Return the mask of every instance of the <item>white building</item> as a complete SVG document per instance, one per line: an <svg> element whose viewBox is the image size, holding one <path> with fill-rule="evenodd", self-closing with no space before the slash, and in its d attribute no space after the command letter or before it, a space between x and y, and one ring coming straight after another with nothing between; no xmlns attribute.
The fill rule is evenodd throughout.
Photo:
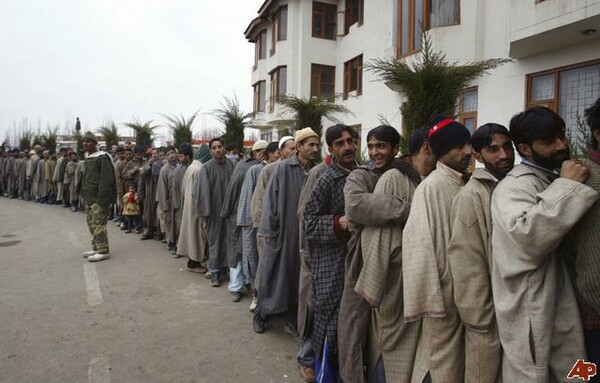
<svg viewBox="0 0 600 383"><path fill-rule="evenodd" d="M419 52L421 24L430 31L434 49L445 52L449 60L461 62L494 58L510 57L515 60L479 78L463 92L458 102L458 118L471 129L486 122L496 122L507 125L512 115L531 105L545 105L557 111L573 130L578 116L600 95L600 0L279 0L266 0L245 32L247 39L256 45L256 56L251 76L254 93L254 127L259 128L263 139L277 139L287 117L282 112L282 107L274 102L274 96L288 94L301 97L343 95L338 101L352 111L352 115L336 117L361 131L363 145L368 130L380 124L383 118L397 128L403 126L400 110L403 95L389 88L369 71L363 71L363 64L375 58L395 57L410 60Z"/></svg>

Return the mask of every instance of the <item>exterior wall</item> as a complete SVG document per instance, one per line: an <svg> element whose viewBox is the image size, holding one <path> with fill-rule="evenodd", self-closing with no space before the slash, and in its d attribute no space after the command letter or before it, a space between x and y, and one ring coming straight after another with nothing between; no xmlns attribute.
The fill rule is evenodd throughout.
<svg viewBox="0 0 600 383"><path fill-rule="evenodd" d="M460 25L430 29L434 49L443 51L449 60L460 62L513 56L514 61L492 71L476 80L471 86L477 86L478 94L477 123L495 122L507 125L514 114L524 109L527 101L527 75L542 71L576 64L600 58L600 33L582 34L583 28L600 23L600 0L547 0L537 4L532 0L481 1L475 0L461 0ZM365 0L363 25L353 24L347 36L343 34L345 0L338 1L338 36L336 41L312 38L312 0L288 0L288 40L277 43L277 54L262 61L252 76L252 84L259 78L267 80L267 98L270 92L269 71L279 65L287 65L288 75L287 92L304 98L310 95L311 63L336 66L336 93L341 94L344 89L344 63L362 53L364 66L373 58L392 57L396 55L397 17L397 0ZM382 117L400 130L403 125L400 110L404 95L391 89L367 70L363 70L362 95L356 95L351 92L347 100L336 101L347 107L353 114L335 117L349 125L362 125L362 148L368 131L379 124ZM258 125L269 125L285 118L279 106L273 113L262 113L257 116ZM412 55L405 60L413 60L418 56ZM323 126L328 126L331 121L323 121ZM272 37L268 31L268 47ZM332 0L320 0L324 2L336 3ZM593 89L597 93L600 97L600 89ZM266 131L276 130L269 127Z"/></svg>

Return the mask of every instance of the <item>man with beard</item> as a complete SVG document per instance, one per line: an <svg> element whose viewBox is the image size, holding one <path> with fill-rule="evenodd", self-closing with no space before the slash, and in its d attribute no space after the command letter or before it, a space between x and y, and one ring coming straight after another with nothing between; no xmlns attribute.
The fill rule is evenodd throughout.
<svg viewBox="0 0 600 383"><path fill-rule="evenodd" d="M175 250L176 243L173 237L171 228L173 223L174 218L171 214L172 210L171 203L171 196L172 192L170 188L170 180L178 162L178 155L176 150L172 145L166 148L167 161L161 168L157 184L156 199L159 213L163 218L165 225L161 228L166 235L167 247L169 251Z"/></svg>
<svg viewBox="0 0 600 383"><path fill-rule="evenodd" d="M211 159L210 150L207 144L202 144L195 154L194 159L186 171L184 177L182 184L182 214L180 234L178 239L177 248L178 253L188 257L187 265L186 269L191 272L204 273L207 271L206 266L207 251L206 228L205 224L198 215L194 207L194 202L199 191L198 179L203 165Z"/></svg>
<svg viewBox="0 0 600 383"><path fill-rule="evenodd" d="M211 278L210 283L212 287L220 287L220 282L221 273L227 266L227 222L220 217L229 181L234 169L234 164L226 157L222 138L213 138L209 143L211 154L213 158L202 167L199 178L199 190L196 197L195 206L198 215L204 219L207 224L207 229L209 249L209 257L208 264Z"/></svg>
<svg viewBox="0 0 600 383"><path fill-rule="evenodd" d="M256 295L255 280L258 262L257 233L257 229L253 226L252 203L253 195L261 172L264 167L276 162L279 158L278 142L276 141L268 144L265 150L265 155L262 161L258 164L252 166L245 175L240 195L237 211L237 225L242 229L242 249L244 274L248 277L248 281L252 286L252 301L250 305L250 311L253 312L257 305L258 300Z"/></svg>
<svg viewBox="0 0 600 383"><path fill-rule="evenodd" d="M186 143L180 144L180 150L178 156L178 164L176 168L169 178L170 192L170 201L172 221L170 229L171 233L170 235L173 239L174 247L171 251L171 254L176 258L180 258L184 256L179 254L177 251L177 244L181 227L182 205L183 207L182 193L182 184L186 171L191 163L193 158L193 150L190 144Z"/></svg>
<svg viewBox="0 0 600 383"><path fill-rule="evenodd" d="M496 185L514 167L514 149L507 130L503 125L488 123L478 128L472 136L473 157L486 167L475 170L470 179L453 200L451 213L452 233L448 247L448 262L453 281L454 291L454 298L460 319L465 329L464 337L465 349L465 382L496 383L500 377L501 357L502 352L495 317L490 274L492 225L490 208L491 196Z"/></svg>
<svg viewBox="0 0 600 383"><path fill-rule="evenodd" d="M245 285L250 283L249 277L244 271L242 261L243 254L241 233L242 229L237 224L237 213L240 195L245 176L248 170L254 165L258 164L263 159L265 150L268 144L265 140L258 140L254 144L249 158L238 162L230 178L220 216L227 222L228 238L228 261L230 277L228 290L232 296L232 302L240 302Z"/></svg>
<svg viewBox="0 0 600 383"><path fill-rule="evenodd" d="M493 226L492 239L492 286L498 329L503 351L502 360L502 379L506 382L532 382L567 381L567 376L576 361L586 357L583 335L575 293L563 260L559 255L559 250L564 244L564 237L599 198L599 193L584 184L590 173L579 160L570 160L564 122L559 115L545 107L533 107L514 116L510 122L510 135L519 153L524 159L497 185L492 197L491 208Z"/></svg>
<svg viewBox="0 0 600 383"><path fill-rule="evenodd" d="M78 164L79 159L77 154L74 150L69 153L69 161L65 169L65 175L64 180L65 188L64 193L70 197L65 201L69 203L72 213L73 212L77 211L78 205L78 198L76 188L76 182L75 175Z"/></svg>
<svg viewBox="0 0 600 383"><path fill-rule="evenodd" d="M338 377L337 346L337 332L339 307L344 283L344 258L347 250L348 230L348 219L345 215L343 189L348 175L357 165L355 158L357 134L350 126L338 124L327 129L325 137L329 152L332 157L330 166L325 167L321 175L308 190L309 197L301 217L307 242L309 263L313 290L314 320L311 337L311 344L317 358L316 367L316 375ZM306 373L302 374L302 366L300 365L302 377L306 380Z"/></svg>
<svg viewBox="0 0 600 383"><path fill-rule="evenodd" d="M457 121L440 116L433 120L428 134L430 147L438 160L436 168L415 190L408 219L403 234L402 267L405 322L410 323L422 320L422 331L417 350L413 372L413 380L420 382L428 376L432 382L448 381L453 382L460 382L464 380L464 332L454 301L452 281L448 269L447 249L451 234L451 221L450 212L453 199L468 179L468 168L471 162L472 151L469 130Z"/></svg>
<svg viewBox="0 0 600 383"><path fill-rule="evenodd" d="M600 243L597 236L600 231L600 202L596 202L576 226L574 230L574 243L576 247L576 259L574 265L575 273L574 284L581 314L585 341L587 349L588 360L600 367L600 277ZM586 164L589 168L590 175L585 184L600 192L600 152L597 145L600 140L600 97L594 104L585 111L586 122L591 130L591 147ZM596 375L590 382L600 382L600 376Z"/></svg>
<svg viewBox="0 0 600 383"><path fill-rule="evenodd" d="M295 140L297 153L288 159L280 163L269 180L266 190L258 234L265 238L265 250L259 261L260 267L258 308L255 310L253 323L255 330L264 330L264 321L267 315L287 314L286 331L297 335L297 314L300 265L298 219L297 215L298 203L302 186L310 169L314 167L320 151L320 138L311 128L304 128L296 132Z"/></svg>
<svg viewBox="0 0 600 383"><path fill-rule="evenodd" d="M145 165L141 167L139 175L139 182L138 193L142 198L143 203L142 210L142 222L143 232L140 240L147 240L153 238L155 233L159 236L157 213L157 206L156 195L158 180L163 164L158 155L157 150L152 148L148 150L148 160Z"/></svg>
<svg viewBox="0 0 600 383"><path fill-rule="evenodd" d="M86 206L87 225L92 236L92 250L84 252L83 256L91 262L95 262L105 260L110 258L107 230L108 209L115 197L115 181L113 165L109 155L105 152L96 150L97 142L97 137L91 132L86 132L83 136L82 140L84 149L87 153L84 163L84 168L82 181L79 187L78 194L84 199Z"/></svg>

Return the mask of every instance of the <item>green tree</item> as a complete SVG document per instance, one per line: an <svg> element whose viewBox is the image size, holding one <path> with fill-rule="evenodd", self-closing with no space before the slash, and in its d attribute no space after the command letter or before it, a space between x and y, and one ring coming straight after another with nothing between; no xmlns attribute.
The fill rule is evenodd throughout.
<svg viewBox="0 0 600 383"><path fill-rule="evenodd" d="M224 96L224 101L220 103L220 108L213 110L211 114L225 126L225 133L222 137L226 145L227 144L236 144L241 149L243 148L244 134L244 129L248 126L249 120L253 115L252 113L246 113L241 110L237 96L234 95L232 99Z"/></svg>
<svg viewBox="0 0 600 383"><path fill-rule="evenodd" d="M26 151L24 150L29 149L32 147L31 142L32 144L33 133L29 130L25 130L19 133L19 149L22 151Z"/></svg>
<svg viewBox="0 0 600 383"><path fill-rule="evenodd" d="M118 145L119 141L119 137L118 130L116 123L112 120L108 120L100 127L95 131L103 136L107 148L109 148L113 145Z"/></svg>
<svg viewBox="0 0 600 383"><path fill-rule="evenodd" d="M452 117L456 117L456 101L460 91L470 85L474 80L490 70L513 60L506 58L499 58L477 61L471 61L464 64L447 61L445 53L434 51L428 33L424 32L423 36L421 53L417 56L415 61L410 63L403 59L390 58L373 60L366 65L366 69L374 73L382 80L396 87L404 94L406 99L401 106L401 111L403 119L403 129L404 137L410 137L412 131L423 125L434 116L440 114ZM407 150L405 143L403 150Z"/></svg>
<svg viewBox="0 0 600 383"><path fill-rule="evenodd" d="M57 133L59 129L58 125L54 128L50 128L48 125L46 133L41 134L41 140L43 141L43 145L48 149L46 150L56 151L57 141Z"/></svg>
<svg viewBox="0 0 600 383"><path fill-rule="evenodd" d="M590 128L586 124L582 116L578 113L576 113L576 125L574 130L572 130L567 128L566 134L569 142L570 150L572 157L582 159L587 158L589 151L592 150L592 133Z"/></svg>
<svg viewBox="0 0 600 383"><path fill-rule="evenodd" d="M193 139L193 133L192 126L199 112L199 110L194 113L187 119L182 115L179 117L175 115L171 116L163 114L161 114L167 121L166 125L170 128L173 136L174 142L174 146L178 149L180 148L181 144L186 143L191 144Z"/></svg>
<svg viewBox="0 0 600 383"><path fill-rule="evenodd" d="M293 114L292 123L295 130L302 129L306 127L311 127L321 137L323 128L322 119L326 118L336 123L340 122L333 116L336 114L349 114L350 112L347 108L342 105L317 97L307 98L298 97L293 95L288 95L277 98L277 102L287 108L287 110Z"/></svg>
<svg viewBox="0 0 600 383"><path fill-rule="evenodd" d="M152 125L152 120L143 123L135 118L132 122L125 123L124 125L134 130L136 138L136 144L141 146L145 149L152 147L154 139L154 130L160 125Z"/></svg>

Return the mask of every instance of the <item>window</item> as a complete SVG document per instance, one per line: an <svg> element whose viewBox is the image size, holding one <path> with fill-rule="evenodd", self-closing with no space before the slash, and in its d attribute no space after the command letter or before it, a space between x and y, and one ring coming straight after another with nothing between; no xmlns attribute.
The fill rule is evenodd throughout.
<svg viewBox="0 0 600 383"><path fill-rule="evenodd" d="M348 61L344 65L344 99L347 99L349 92L356 91L357 96L362 94L362 79L363 61L363 57L364 56L360 55Z"/></svg>
<svg viewBox="0 0 600 383"><path fill-rule="evenodd" d="M283 41L287 39L287 5L286 5L279 8L275 14L273 18L272 36L271 43L271 55L275 54L276 48L276 43L279 41Z"/></svg>
<svg viewBox="0 0 600 383"><path fill-rule="evenodd" d="M457 120L467 127L472 134L477 128L477 120L478 98L478 90L476 86L472 88L464 89L459 94L456 105L456 109L458 114Z"/></svg>
<svg viewBox="0 0 600 383"><path fill-rule="evenodd" d="M313 2L312 23L312 37L334 40L336 39L336 29L337 9L336 5L317 2Z"/></svg>
<svg viewBox="0 0 600 383"><path fill-rule="evenodd" d="M258 65L258 61L266 58L267 41L267 32L266 30L262 30L258 35L256 39L255 46L255 66Z"/></svg>
<svg viewBox="0 0 600 383"><path fill-rule="evenodd" d="M287 92L287 66L281 66L270 72L271 87L270 100L270 109L273 113L275 106L275 104L279 97L284 96Z"/></svg>
<svg viewBox="0 0 600 383"><path fill-rule="evenodd" d="M253 85L254 90L254 94L253 111L256 112L265 112L266 94L266 81L259 81Z"/></svg>
<svg viewBox="0 0 600 383"><path fill-rule="evenodd" d="M405 56L415 53L421 49L422 30L427 30L431 28L460 24L460 0L398 0L399 23L398 32L398 51L400 57Z"/></svg>
<svg viewBox="0 0 600 383"><path fill-rule="evenodd" d="M533 74L527 76L527 107L539 105L548 107L559 114L565 121L568 135L574 140L583 139L579 135L578 124L578 117L583 117L584 110L594 103L600 95L600 60Z"/></svg>
<svg viewBox="0 0 600 383"><path fill-rule="evenodd" d="M357 23L361 26L363 22L364 0L346 0L345 21L345 34L348 34L350 26Z"/></svg>
<svg viewBox="0 0 600 383"><path fill-rule="evenodd" d="M270 142L273 140L273 133L271 132L269 133L261 133L260 135L260 139L265 141Z"/></svg>
<svg viewBox="0 0 600 383"><path fill-rule="evenodd" d="M334 100L335 92L335 66L330 66L315 64L311 64L311 97L316 97L326 99L332 101Z"/></svg>
<svg viewBox="0 0 600 383"><path fill-rule="evenodd" d="M368 153L363 153L362 148L362 124L357 124L355 125L351 125L350 127L356 131L358 135L358 139L356 145L356 151L360 159L367 157L368 157Z"/></svg>

